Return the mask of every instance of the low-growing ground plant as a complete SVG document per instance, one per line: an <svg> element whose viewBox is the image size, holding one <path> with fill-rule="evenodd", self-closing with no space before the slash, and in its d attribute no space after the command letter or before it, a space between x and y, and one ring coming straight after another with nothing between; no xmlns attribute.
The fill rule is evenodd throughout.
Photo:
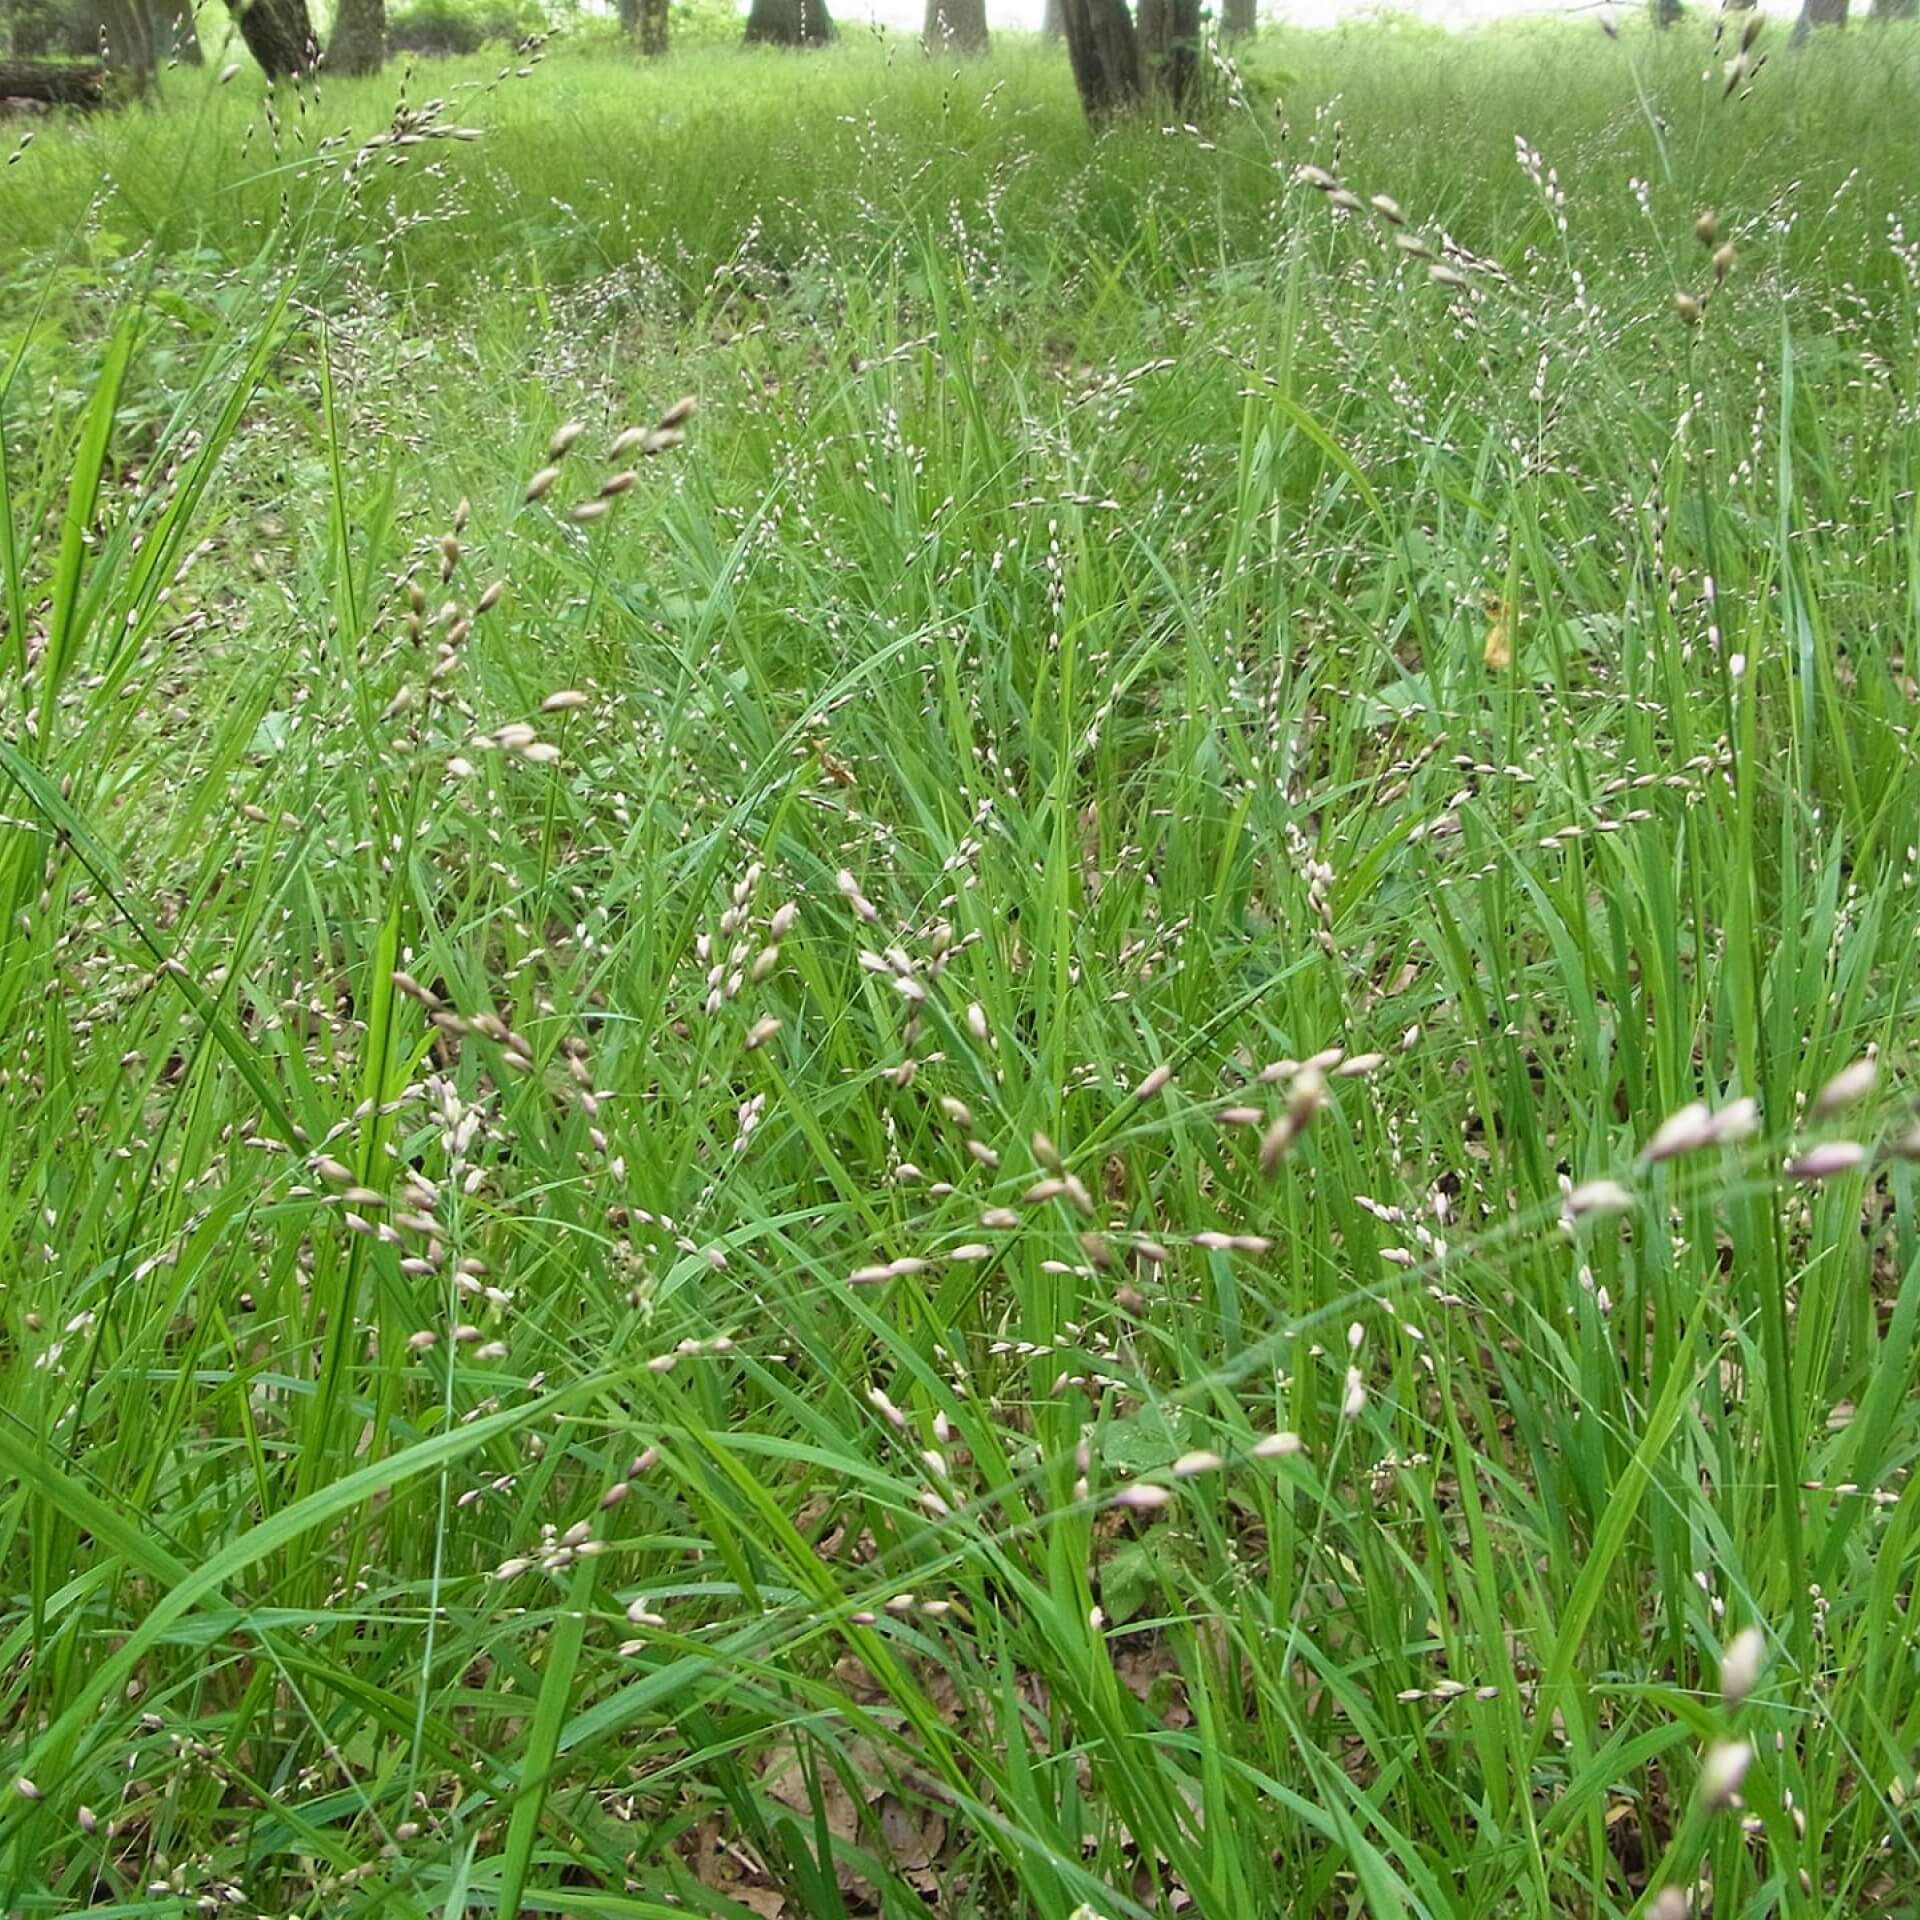
<svg viewBox="0 0 1920 1920"><path fill-rule="evenodd" d="M1771 59L1770 28L1272 36L1211 76L1206 124L1086 131L1059 55L1010 43L966 69L844 30L835 53L630 59L562 41L318 89L170 74L156 110L31 129L5 174L0 395L0 1891L10 1912L393 1914L1712 1916L1904 1914L1920 1889L1915 1138L1916 187L1913 35L1897 26Z"/></svg>

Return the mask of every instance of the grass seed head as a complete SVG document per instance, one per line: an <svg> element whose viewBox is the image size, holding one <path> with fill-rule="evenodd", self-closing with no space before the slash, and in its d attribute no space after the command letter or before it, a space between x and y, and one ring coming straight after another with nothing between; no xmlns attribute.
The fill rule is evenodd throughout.
<svg viewBox="0 0 1920 1920"><path fill-rule="evenodd" d="M1857 1142L1838 1140L1814 1145L1787 1162L1786 1173L1795 1180L1812 1183L1844 1175L1862 1167L1870 1157L1867 1147Z"/></svg>
<svg viewBox="0 0 1920 1920"><path fill-rule="evenodd" d="M1859 1102L1871 1093L1877 1080L1877 1062L1871 1054L1850 1063L1830 1078L1821 1088L1815 1098L1812 1111L1815 1119L1823 1119Z"/></svg>
<svg viewBox="0 0 1920 1920"><path fill-rule="evenodd" d="M1766 1651L1764 1634L1758 1626L1749 1625L1736 1634L1723 1653L1720 1668L1720 1682L1723 1701L1729 1711L1736 1711L1751 1693L1763 1669Z"/></svg>
<svg viewBox="0 0 1920 1920"><path fill-rule="evenodd" d="M1703 1802L1711 1810L1724 1810L1735 1803L1754 1755L1753 1747L1746 1741L1719 1741L1708 1750L1701 1769L1700 1789Z"/></svg>
<svg viewBox="0 0 1920 1920"><path fill-rule="evenodd" d="M1176 1478L1192 1478L1220 1471L1226 1463L1219 1454L1205 1450L1193 1450L1183 1454L1174 1462L1171 1470Z"/></svg>
<svg viewBox="0 0 1920 1920"><path fill-rule="evenodd" d="M1643 1158L1651 1165L1695 1151L1714 1142L1715 1135L1712 1117L1704 1102L1691 1102L1670 1115L1656 1130L1644 1151Z"/></svg>
<svg viewBox="0 0 1920 1920"><path fill-rule="evenodd" d="M1172 1079L1173 1069L1170 1063L1162 1063L1147 1074L1134 1089L1132 1097L1137 1101L1144 1102L1150 1100L1162 1091Z"/></svg>
<svg viewBox="0 0 1920 1920"><path fill-rule="evenodd" d="M1620 1214L1631 1210L1635 1204L1634 1194L1618 1181L1603 1178L1586 1182L1574 1187L1566 1194L1563 1204L1564 1215L1570 1221Z"/></svg>

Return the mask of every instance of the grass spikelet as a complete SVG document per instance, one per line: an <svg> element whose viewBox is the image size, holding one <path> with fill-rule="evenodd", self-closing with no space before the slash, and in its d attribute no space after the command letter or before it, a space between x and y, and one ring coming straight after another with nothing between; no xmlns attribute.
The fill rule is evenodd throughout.
<svg viewBox="0 0 1920 1920"><path fill-rule="evenodd" d="M1123 1487L1110 1496L1109 1505L1120 1510L1139 1513L1156 1513L1166 1508L1174 1498L1172 1490L1157 1484L1142 1482Z"/></svg>
<svg viewBox="0 0 1920 1920"><path fill-rule="evenodd" d="M1703 1804L1710 1810L1723 1810L1735 1804L1754 1756L1752 1745L1744 1741L1719 1741L1710 1747L1703 1761L1700 1776L1700 1793Z"/></svg>
<svg viewBox="0 0 1920 1920"><path fill-rule="evenodd" d="M1150 1071L1134 1088L1132 1097L1137 1103L1150 1101L1166 1088L1173 1076L1172 1064L1164 1063Z"/></svg>
<svg viewBox="0 0 1920 1920"><path fill-rule="evenodd" d="M1812 1106L1812 1114L1816 1120L1828 1118L1858 1103L1872 1093L1878 1077L1877 1059L1869 1055L1854 1061L1835 1074L1819 1089Z"/></svg>
<svg viewBox="0 0 1920 1920"><path fill-rule="evenodd" d="M1643 1151L1642 1157L1648 1164L1655 1164L1696 1151L1714 1142L1715 1132L1711 1114L1705 1102L1691 1102L1673 1113L1659 1126Z"/></svg>
<svg viewBox="0 0 1920 1920"><path fill-rule="evenodd" d="M1729 1712L1737 1711L1754 1689L1764 1666L1766 1651L1765 1638L1760 1628L1751 1625L1740 1630L1728 1644L1721 1658L1720 1675L1722 1699Z"/></svg>
<svg viewBox="0 0 1920 1920"><path fill-rule="evenodd" d="M1853 1172L1865 1166L1871 1156L1868 1149L1859 1142L1836 1140L1812 1145L1789 1160L1784 1168L1789 1177L1801 1182L1816 1183Z"/></svg>
<svg viewBox="0 0 1920 1920"><path fill-rule="evenodd" d="M1632 1192L1617 1181L1602 1178L1583 1183L1570 1189L1566 1194L1563 1203L1564 1216L1570 1221L1611 1216L1631 1211L1636 1203Z"/></svg>

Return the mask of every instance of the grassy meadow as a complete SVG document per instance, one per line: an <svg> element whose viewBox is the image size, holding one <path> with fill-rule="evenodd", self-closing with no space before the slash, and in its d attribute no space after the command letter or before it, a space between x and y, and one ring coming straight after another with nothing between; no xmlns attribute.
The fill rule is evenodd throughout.
<svg viewBox="0 0 1920 1920"><path fill-rule="evenodd" d="M1579 24L1262 36L1189 127L1086 129L1061 54L1014 40L972 65L857 32L812 58L693 49L652 70L591 34L304 92L209 68L116 115L6 124L0 251L0 1911L121 1915L1050 1920L1920 1915L1920 1135L1920 686L1920 28L1857 26L1793 54L1773 21L1732 80L1706 15L1665 36Z"/></svg>

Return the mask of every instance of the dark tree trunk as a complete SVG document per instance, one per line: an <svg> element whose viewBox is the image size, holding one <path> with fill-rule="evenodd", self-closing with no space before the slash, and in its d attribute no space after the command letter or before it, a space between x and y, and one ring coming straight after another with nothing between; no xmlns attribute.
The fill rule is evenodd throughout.
<svg viewBox="0 0 1920 1920"><path fill-rule="evenodd" d="M1804 0L1803 8L1791 37L1790 45L1796 47L1803 46L1814 28L1826 26L1843 27L1847 24L1850 0Z"/></svg>
<svg viewBox="0 0 1920 1920"><path fill-rule="evenodd" d="M1138 0L1138 41L1146 78L1155 91L1177 111L1184 110L1191 96L1198 63L1200 28L1200 0Z"/></svg>
<svg viewBox="0 0 1920 1920"><path fill-rule="evenodd" d="M1912 20L1920 17L1920 0L1873 0L1870 18L1876 21Z"/></svg>
<svg viewBox="0 0 1920 1920"><path fill-rule="evenodd" d="M270 80L305 71L312 64L316 43L304 0L227 0L248 49Z"/></svg>
<svg viewBox="0 0 1920 1920"><path fill-rule="evenodd" d="M1221 31L1224 38L1231 39L1251 38L1257 31L1257 0L1223 0L1221 16Z"/></svg>
<svg viewBox="0 0 1920 1920"><path fill-rule="evenodd" d="M1061 0L1062 24L1079 97L1090 120L1096 123L1139 106L1143 91L1139 44L1124 0Z"/></svg>
<svg viewBox="0 0 1920 1920"><path fill-rule="evenodd" d="M1045 0L1042 27L1042 37L1050 41L1063 38L1064 28L1061 11L1061 0Z"/></svg>
<svg viewBox="0 0 1920 1920"><path fill-rule="evenodd" d="M989 33L984 0L927 0L922 41L930 52L953 52L970 55L985 54L989 48Z"/></svg>
<svg viewBox="0 0 1920 1920"><path fill-rule="evenodd" d="M349 75L370 75L379 72L384 62L386 47L386 0L340 0L332 36L327 49L327 67L330 72Z"/></svg>
<svg viewBox="0 0 1920 1920"><path fill-rule="evenodd" d="M1662 30L1669 29L1680 21L1683 15L1683 0L1653 0L1653 12L1656 26Z"/></svg>
<svg viewBox="0 0 1920 1920"><path fill-rule="evenodd" d="M47 104L89 109L102 105L106 97L107 71L99 61L84 62L0 61L0 98L30 99Z"/></svg>
<svg viewBox="0 0 1920 1920"><path fill-rule="evenodd" d="M639 0L636 37L640 52L650 58L664 57L669 50L669 0Z"/></svg>
<svg viewBox="0 0 1920 1920"><path fill-rule="evenodd" d="M823 45L833 38L834 27L824 0L753 0L743 36L745 44L762 44L794 47Z"/></svg>
<svg viewBox="0 0 1920 1920"><path fill-rule="evenodd" d="M623 31L629 40L637 42L639 25L639 0L617 0L618 17Z"/></svg>

